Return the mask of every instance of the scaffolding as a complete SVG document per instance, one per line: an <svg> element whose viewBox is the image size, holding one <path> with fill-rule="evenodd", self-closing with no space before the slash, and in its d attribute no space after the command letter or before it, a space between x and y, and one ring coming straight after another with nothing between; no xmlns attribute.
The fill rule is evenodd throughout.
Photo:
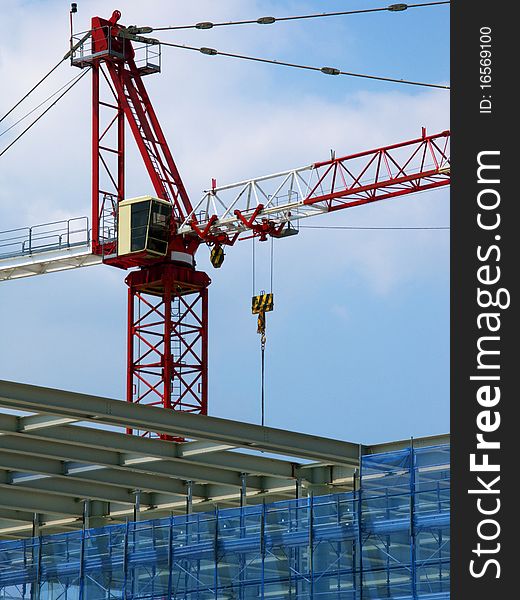
<svg viewBox="0 0 520 600"><path fill-rule="evenodd" d="M0 542L0 600L108 600L112 599L239 600L257 599L362 600L385 598L440 600L449 599L449 534L450 508L449 445L434 446L363 456L358 489L347 493L308 497L274 503L175 516L18 540Z"/></svg>

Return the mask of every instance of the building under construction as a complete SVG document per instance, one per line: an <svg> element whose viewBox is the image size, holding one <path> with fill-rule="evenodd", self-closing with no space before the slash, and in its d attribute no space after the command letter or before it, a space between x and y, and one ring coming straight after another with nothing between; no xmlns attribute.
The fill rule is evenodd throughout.
<svg viewBox="0 0 520 600"><path fill-rule="evenodd" d="M445 436L367 446L204 416L1 381L0 404L28 416L1 414L0 502L0 599L47 599L173 598L186 600L256 598L341 599L394 598L439 600L449 598L449 553L450 493L449 438ZM128 436L123 429L145 423L157 433L190 441ZM118 430L99 429L99 423Z"/></svg>

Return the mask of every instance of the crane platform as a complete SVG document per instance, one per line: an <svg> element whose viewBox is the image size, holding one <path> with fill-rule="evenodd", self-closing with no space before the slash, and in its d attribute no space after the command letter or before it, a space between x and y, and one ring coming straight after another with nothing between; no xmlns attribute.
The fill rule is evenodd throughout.
<svg viewBox="0 0 520 600"><path fill-rule="evenodd" d="M8 230L0 233L0 281L10 280L82 267L101 264L102 257L92 253L92 246L88 218L84 217L52 222L34 226Z"/></svg>

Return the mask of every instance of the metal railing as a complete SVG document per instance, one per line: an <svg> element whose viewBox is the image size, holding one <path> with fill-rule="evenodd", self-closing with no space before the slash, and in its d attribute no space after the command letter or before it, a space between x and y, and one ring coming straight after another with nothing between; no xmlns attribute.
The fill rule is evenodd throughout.
<svg viewBox="0 0 520 600"><path fill-rule="evenodd" d="M124 50L125 40L121 38L121 43L117 49L114 49L109 26L105 26L98 29L81 32L73 35L71 39L71 65L82 68L90 66L95 59L101 56L109 55L119 59L124 59ZM93 31L103 31L105 37L107 41L107 48L100 51L95 52L92 35Z"/></svg>
<svg viewBox="0 0 520 600"><path fill-rule="evenodd" d="M130 42L123 36L117 37L117 44L114 44L114 39L108 26L104 26L96 30L90 30L75 34L71 37L71 64L76 67L83 68L91 66L94 60L103 56L110 56L120 59L124 59L126 54L125 47ZM137 41L133 40L132 47L134 54L134 61L141 75L146 75L159 72L161 71L161 47L158 42L151 40L149 42ZM94 31L103 31L103 36L107 42L107 47L99 51L94 51L94 45L92 35ZM140 38L143 40L147 38Z"/></svg>
<svg viewBox="0 0 520 600"><path fill-rule="evenodd" d="M89 247L91 240L91 234L88 217L78 217L71 219L51 222L34 226L14 229L0 232L0 260L56 250L63 250L82 246Z"/></svg>

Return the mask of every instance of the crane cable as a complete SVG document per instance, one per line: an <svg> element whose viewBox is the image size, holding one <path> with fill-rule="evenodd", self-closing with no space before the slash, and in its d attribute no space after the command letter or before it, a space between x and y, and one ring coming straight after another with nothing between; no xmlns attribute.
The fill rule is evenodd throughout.
<svg viewBox="0 0 520 600"><path fill-rule="evenodd" d="M64 56L54 67L51 68L49 72L40 79L21 99L9 110L0 118L0 123L4 121L6 117L14 111L28 96L38 88L40 84L44 82L64 61L68 56Z"/></svg>
<svg viewBox="0 0 520 600"><path fill-rule="evenodd" d="M264 315L264 330L261 337L261 425L265 426L265 349L266 345L265 324L265 312ZM271 244L270 251L270 291L273 295L273 281L274 259L274 239L271 235L270 244Z"/></svg>
<svg viewBox="0 0 520 600"><path fill-rule="evenodd" d="M85 70L80 76L73 79L72 82L41 114L29 125L7 146L0 152L0 157L2 156L26 133L54 106L58 103L60 99L78 83L90 70Z"/></svg>
<svg viewBox="0 0 520 600"><path fill-rule="evenodd" d="M82 73L78 73L66 83L35 107L28 112L22 117L9 126L8 128L0 132L0 137L7 133L32 114L51 99L55 96L66 87L80 77Z"/></svg>
<svg viewBox="0 0 520 600"><path fill-rule="evenodd" d="M265 360L266 338L266 317L265 312L273 310L273 282L274 260L274 242L272 236L270 242L270 293L266 294L263 290L259 295L255 296L256 274L255 239L253 236L252 241L252 284L253 304L252 313L258 315L257 322L257 333L260 334L261 364L261 425L265 426Z"/></svg>
<svg viewBox="0 0 520 600"><path fill-rule="evenodd" d="M265 424L265 341L266 343L265 332L261 339L261 426L263 427Z"/></svg>
<svg viewBox="0 0 520 600"><path fill-rule="evenodd" d="M205 21L190 25L158 27L152 27L146 28L146 32L158 31L196 29L202 30L211 29L215 27L238 25L253 24L268 25L276 22L308 19L359 14L387 11L394 12L400 12L412 8L428 7L439 5L450 4L450 0L415 4L394 4L384 7L324 13L320 13L282 17L263 16L257 19L214 23L209 21Z"/></svg>
<svg viewBox="0 0 520 600"><path fill-rule="evenodd" d="M261 358L261 425L264 426L265 422L265 347L266 343L265 328L265 313L258 315L257 325L258 323L257 331L261 336L260 340ZM256 281L256 270L255 247L256 238L252 237L252 296L255 297Z"/></svg>
<svg viewBox="0 0 520 600"><path fill-rule="evenodd" d="M217 55L245 60L309 70L321 72L328 75L342 75L354 77L417 86L449 90L450 86L400 79L343 71L334 67L325 66L323 67L318 67L262 58L219 51L215 48L203 47L195 47L184 44L175 44L170 42L158 41L161 45L166 46L194 51L197 51L203 54L213 56Z"/></svg>

